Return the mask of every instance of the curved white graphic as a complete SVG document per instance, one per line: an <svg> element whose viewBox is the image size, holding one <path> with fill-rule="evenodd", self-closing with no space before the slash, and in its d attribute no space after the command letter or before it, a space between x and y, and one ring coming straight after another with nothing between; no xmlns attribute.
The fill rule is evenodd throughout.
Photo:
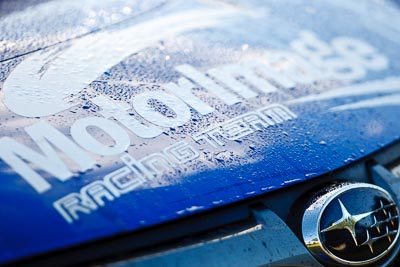
<svg viewBox="0 0 400 267"><path fill-rule="evenodd" d="M187 10L153 19L131 27L112 31L106 31L84 37L73 42L71 46L60 52L54 50L43 52L37 52L20 63L11 73L5 82L3 87L4 103L13 113L27 117L39 117L52 115L65 110L75 105L73 101L86 86L101 75L104 71L117 64L130 55L154 44L160 40L178 35L185 32L218 25L223 17L228 17L238 11L234 9L218 9L204 8L193 11Z"/></svg>
<svg viewBox="0 0 400 267"><path fill-rule="evenodd" d="M396 106L400 105L400 94L395 94L391 95L383 96L360 101L354 103L337 106L330 109L332 111L352 110L355 109L369 108L385 106Z"/></svg>
<svg viewBox="0 0 400 267"><path fill-rule="evenodd" d="M396 106L400 105L400 77L389 77L382 80L378 80L342 87L318 94L313 94L285 102L288 104L304 104L310 102L315 102L347 97L352 96L357 96L374 95L368 99L352 102L354 103L344 104L330 108L331 111L338 111L359 109L366 108L371 108L385 106ZM389 94L382 96L374 96L379 93L382 94Z"/></svg>
<svg viewBox="0 0 400 267"><path fill-rule="evenodd" d="M381 80L368 81L368 82L342 87L318 94L311 94L306 96L291 100L286 103L290 104L294 104L312 102L317 101L321 101L339 98L354 96L359 96L371 94L384 93L390 93L400 91L400 77L388 77Z"/></svg>

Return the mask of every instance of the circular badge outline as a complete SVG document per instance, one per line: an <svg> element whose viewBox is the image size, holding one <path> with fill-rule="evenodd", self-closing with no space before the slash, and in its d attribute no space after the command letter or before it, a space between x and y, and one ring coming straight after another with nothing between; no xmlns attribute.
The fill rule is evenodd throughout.
<svg viewBox="0 0 400 267"><path fill-rule="evenodd" d="M342 183L335 189L323 195L314 201L305 211L303 215L302 228L303 240L310 251L319 258L325 260L329 260L326 256L338 263L356 266L370 264L379 260L386 256L393 248L397 243L400 233L400 219L398 219L398 230L394 239L390 246L380 254L370 259L362 261L352 261L343 259L333 254L325 245L321 240L321 234L320 223L322 215L329 204L337 197L350 190L363 188L374 189L382 193L390 200L394 203L398 214L400 215L398 204L386 190L378 186L366 183Z"/></svg>

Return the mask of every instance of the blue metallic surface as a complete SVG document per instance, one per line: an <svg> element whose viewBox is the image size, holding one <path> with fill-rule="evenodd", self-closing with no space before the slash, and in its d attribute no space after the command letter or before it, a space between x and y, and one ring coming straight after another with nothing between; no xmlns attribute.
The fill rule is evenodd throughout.
<svg viewBox="0 0 400 267"><path fill-rule="evenodd" d="M310 179L344 166L400 139L400 103L399 98L400 89L377 93L372 93L305 102L293 101L312 94L316 95L343 86L394 77L400 73L399 48L399 30L394 26L400 16L396 6L386 2L341 3L337 1L267 1L261 5L257 0L232 5L245 12L225 19L222 25L183 33L173 38L167 38L129 57L105 71L91 86L96 93L112 96L123 102L144 88L115 83L113 81L137 81L147 84L174 82L181 76L173 68L178 65L189 64L203 71L222 65L236 63L245 58L254 59L268 49L291 50L289 43L297 38L300 31L305 29L316 33L320 39L328 43L337 36L348 36L362 40L372 46L389 60L387 69L368 71L364 77L350 82L332 79L325 79L291 89L282 89L277 94L263 95L258 98L227 106L206 95L204 99L219 105L215 114L205 117L193 114L192 121L180 127L163 128L163 134L153 139L132 138L128 152L138 159L159 151L179 141L185 140L198 149L200 157L158 176L134 190L110 201L89 214L79 213L79 219L69 224L54 208L52 203L70 193L77 192L84 186L123 166L118 156L104 157L92 155L99 162L98 166L66 181L50 179L52 190L39 194L4 162L0 160L0 263L6 262L112 235L137 230L269 192ZM31 36L22 28L16 30L18 18L10 19L12 12L0 19L0 48L0 89L14 68L37 50L46 50L48 46L61 45L69 40L101 31L109 27L122 28L176 11L204 7L205 3L155 3L151 7L142 7L144 15L138 16L134 5L129 15L117 12L135 4L126 1L116 1L113 6L115 10L106 15L92 6L73 7L74 20L47 24L44 21L57 22L60 17L44 11L31 12L29 7L16 14L29 21L33 13L43 22ZM267 128L235 141L227 141L225 145L217 148L194 142L190 136L232 118L273 103L281 103L297 114L297 118ZM36 148L22 128L44 120L68 136L71 125L79 118L98 115L98 109L90 101L90 92L82 95L80 103L62 113L47 117L27 119L13 113L5 107L0 108L0 133ZM391 103L344 110L330 110L332 108L378 97L391 97ZM116 13L120 15L117 21L105 19ZM86 24L93 14L98 14L93 24Z"/></svg>

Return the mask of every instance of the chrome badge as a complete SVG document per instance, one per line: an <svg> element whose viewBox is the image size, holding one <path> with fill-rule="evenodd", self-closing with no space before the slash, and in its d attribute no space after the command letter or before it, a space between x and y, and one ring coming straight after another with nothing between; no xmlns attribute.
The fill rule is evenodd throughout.
<svg viewBox="0 0 400 267"><path fill-rule="evenodd" d="M397 242L399 234L399 210L395 202L387 191L377 186L364 183L345 183L327 188L322 194L315 198L305 211L303 216L302 227L302 231L304 242L314 256L327 263L339 263L349 265L361 265L375 263L389 254Z"/></svg>

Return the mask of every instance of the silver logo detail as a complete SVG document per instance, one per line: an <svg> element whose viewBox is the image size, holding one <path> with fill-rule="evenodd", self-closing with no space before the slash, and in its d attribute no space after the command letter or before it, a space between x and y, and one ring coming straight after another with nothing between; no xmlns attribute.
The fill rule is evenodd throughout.
<svg viewBox="0 0 400 267"><path fill-rule="evenodd" d="M357 266L367 264L376 263L389 254L397 242L399 234L399 211L396 204L388 192L379 187L373 185L362 183L346 183L330 187L318 196L304 212L302 228L303 238L306 245L315 256L326 263L339 263Z"/></svg>
<svg viewBox="0 0 400 267"><path fill-rule="evenodd" d="M369 212L361 214L355 215L351 215L341 201L338 199L341 209L342 215L341 219L335 222L330 226L322 230L321 232L326 232L338 229L345 229L349 231L356 245L358 246L358 243L356 237L356 232L355 227L357 223L358 222L364 218L372 214L374 212Z"/></svg>
<svg viewBox="0 0 400 267"><path fill-rule="evenodd" d="M393 242L393 236L397 234L399 230L389 230L389 228L387 224L393 225L394 227L399 217L399 215L394 215L393 216L389 209L390 208L396 205L393 203L386 205L385 206L381 200L380 203L381 207L372 212L372 214L374 214L380 211L381 211L387 216L386 219L378 221L377 216L373 215L374 222L366 231L367 237L366 241L361 244L362 245L368 245L372 253L374 253L373 247L373 243L377 241L382 238L388 238L390 244L391 243ZM370 236L370 231L374 230L375 228L376 230L380 235L373 237ZM385 232L382 232L381 227L383 224L384 226Z"/></svg>

